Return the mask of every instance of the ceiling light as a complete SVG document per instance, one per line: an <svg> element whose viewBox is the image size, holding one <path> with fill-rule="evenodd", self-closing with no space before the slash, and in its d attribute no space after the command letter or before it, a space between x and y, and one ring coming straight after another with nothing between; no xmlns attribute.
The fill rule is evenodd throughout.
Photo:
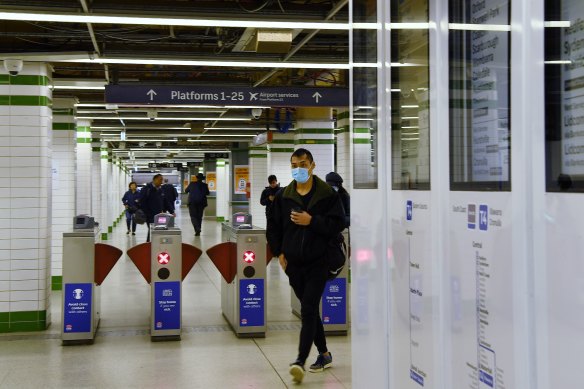
<svg viewBox="0 0 584 389"><path fill-rule="evenodd" d="M212 118L196 117L195 118L189 117L157 117L155 121L249 121L249 118L236 118L216 117ZM123 117L113 116L109 117L105 116L86 116L84 117L77 117L77 119L86 120L115 120L119 119L128 120L143 120L145 121L150 120L146 117Z"/></svg>
<svg viewBox="0 0 584 389"><path fill-rule="evenodd" d="M300 68L313 69L350 69L349 63L315 63L293 62L277 62L255 61L240 61L194 60L166 59L158 58L102 58L96 57L91 59L69 59L61 60L57 59L51 62L89 63L110 64L158 65L187 66L204 66L246 68L281 68L296 69Z"/></svg>
<svg viewBox="0 0 584 389"><path fill-rule="evenodd" d="M105 90L105 86L76 86L58 85L54 85L51 87L55 90Z"/></svg>
<svg viewBox="0 0 584 389"><path fill-rule="evenodd" d="M0 12L0 20L43 22L82 23L105 24L134 25L182 26L195 27L226 27L239 28L243 27L258 28L293 29L341 30L349 30L349 23L316 22L302 22L296 21L292 22L278 21L244 20L206 19L142 17L119 15L114 16L93 14L87 15L60 13L50 13L12 12Z"/></svg>
<svg viewBox="0 0 584 389"><path fill-rule="evenodd" d="M456 30L479 31L497 31L502 32L511 31L510 25L506 25L484 24L478 24L456 23L449 23L449 30Z"/></svg>
<svg viewBox="0 0 584 389"><path fill-rule="evenodd" d="M569 21L548 21L543 23L545 27L560 28L568 28L571 26L571 22Z"/></svg>
<svg viewBox="0 0 584 389"><path fill-rule="evenodd" d="M428 29L431 27L433 27L433 23L423 22L400 22L396 23L385 23L385 28L389 30L390 29L398 30L411 29Z"/></svg>

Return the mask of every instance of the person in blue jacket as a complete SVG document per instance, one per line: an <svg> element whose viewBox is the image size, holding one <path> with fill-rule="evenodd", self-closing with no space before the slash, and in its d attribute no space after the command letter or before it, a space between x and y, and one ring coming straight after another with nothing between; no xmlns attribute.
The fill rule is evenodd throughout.
<svg viewBox="0 0 584 389"><path fill-rule="evenodd" d="M138 205L137 201L140 195L137 190L137 186L136 182L131 182L129 185L129 189L124 195L122 199L122 203L124 204L126 210L127 236L131 233L135 236L136 227L136 223L133 219L134 212L138 209Z"/></svg>

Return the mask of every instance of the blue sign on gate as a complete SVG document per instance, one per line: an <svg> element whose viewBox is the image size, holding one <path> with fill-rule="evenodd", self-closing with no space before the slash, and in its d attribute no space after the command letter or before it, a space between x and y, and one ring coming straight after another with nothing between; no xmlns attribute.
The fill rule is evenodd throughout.
<svg viewBox="0 0 584 389"><path fill-rule="evenodd" d="M247 279L243 280L240 280L240 313L239 311L240 326L244 327L255 326L264 326L264 320L265 299L264 288L264 279Z"/></svg>
<svg viewBox="0 0 584 389"><path fill-rule="evenodd" d="M179 281L170 281L168 282L155 282L154 305L154 326L155 330L166 330L181 329L180 297L181 299L180 292L181 290Z"/></svg>
<svg viewBox="0 0 584 389"><path fill-rule="evenodd" d="M108 104L176 105L209 105L232 106L249 106L284 107L305 106L342 107L349 106L349 88L321 88L279 87L236 87L172 85L106 85L105 100Z"/></svg>
<svg viewBox="0 0 584 389"><path fill-rule="evenodd" d="M76 333L91 332L92 317L92 283L65 283L64 300L64 306L63 331L66 333Z"/></svg>
<svg viewBox="0 0 584 389"><path fill-rule="evenodd" d="M322 318L323 324L345 324L347 320L346 309L346 278L338 277L332 280L331 280L326 283L322 299Z"/></svg>

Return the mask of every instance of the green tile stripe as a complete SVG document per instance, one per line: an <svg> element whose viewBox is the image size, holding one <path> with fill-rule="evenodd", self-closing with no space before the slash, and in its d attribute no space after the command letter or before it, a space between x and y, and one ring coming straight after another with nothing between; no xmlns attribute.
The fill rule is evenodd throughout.
<svg viewBox="0 0 584 389"><path fill-rule="evenodd" d="M259 146L257 147L253 146L255 147L249 147L249 150L252 151L252 150L257 151L267 151L267 146L262 146L264 147Z"/></svg>
<svg viewBox="0 0 584 389"><path fill-rule="evenodd" d="M80 144L87 144L92 143L92 139L90 138L77 138L77 143Z"/></svg>
<svg viewBox="0 0 584 389"><path fill-rule="evenodd" d="M108 233L102 233L101 236L101 240L108 240Z"/></svg>
<svg viewBox="0 0 584 389"><path fill-rule="evenodd" d="M350 111L342 111L344 112L339 112L337 115L337 120L349 119L350 117Z"/></svg>
<svg viewBox="0 0 584 389"><path fill-rule="evenodd" d="M334 144L336 140L332 139L299 139L297 140L296 140L295 144L318 144L322 145L327 144Z"/></svg>
<svg viewBox="0 0 584 389"><path fill-rule="evenodd" d="M340 134L350 132L350 125L345 125L340 128L338 132L335 133Z"/></svg>
<svg viewBox="0 0 584 389"><path fill-rule="evenodd" d="M355 138L357 139L353 139L353 144L371 144L371 139L365 139Z"/></svg>
<svg viewBox="0 0 584 389"><path fill-rule="evenodd" d="M19 75L15 76L5 75L0 75L0 85L30 85L47 86L51 83L49 77L41 75Z"/></svg>
<svg viewBox="0 0 584 389"><path fill-rule="evenodd" d="M333 134L333 129L331 128L300 128L296 130L296 134Z"/></svg>
<svg viewBox="0 0 584 389"><path fill-rule="evenodd" d="M248 154L249 158L266 158L269 156L266 154Z"/></svg>
<svg viewBox="0 0 584 389"><path fill-rule="evenodd" d="M290 138L292 139L276 139L269 142L271 144L293 144L294 142L294 138Z"/></svg>
<svg viewBox="0 0 584 389"><path fill-rule="evenodd" d="M23 311L21 312L0 312L0 333L17 332L42 331L47 329L46 311Z"/></svg>
<svg viewBox="0 0 584 389"><path fill-rule="evenodd" d="M218 222L224 222L225 220L225 218L223 217L217 217L216 220Z"/></svg>
<svg viewBox="0 0 584 389"><path fill-rule="evenodd" d="M57 123L53 122L53 126L52 129L55 130L76 130L76 127L75 123Z"/></svg>
<svg viewBox="0 0 584 389"><path fill-rule="evenodd" d="M51 281L51 290L55 291L56 290L62 290L62 276L52 276Z"/></svg>
<svg viewBox="0 0 584 389"><path fill-rule="evenodd" d="M247 201L231 201L230 204L233 205L247 205L250 203Z"/></svg>
<svg viewBox="0 0 584 389"><path fill-rule="evenodd" d="M76 113L75 109L61 108L53 108L53 115L56 116L70 116L74 117Z"/></svg>
<svg viewBox="0 0 584 389"><path fill-rule="evenodd" d="M275 153L287 153L294 152L294 148L272 148L271 147L270 152Z"/></svg>
<svg viewBox="0 0 584 389"><path fill-rule="evenodd" d="M47 106L47 107L52 105L52 100L45 96L18 96L0 95L0 105L28 106Z"/></svg>
<svg viewBox="0 0 584 389"><path fill-rule="evenodd" d="M371 133L371 129L367 128L354 128L353 131L353 133L362 134L369 134Z"/></svg>
<svg viewBox="0 0 584 389"><path fill-rule="evenodd" d="M77 132L84 133L89 132L90 134L91 130L91 127L83 126L78 126L77 128Z"/></svg>

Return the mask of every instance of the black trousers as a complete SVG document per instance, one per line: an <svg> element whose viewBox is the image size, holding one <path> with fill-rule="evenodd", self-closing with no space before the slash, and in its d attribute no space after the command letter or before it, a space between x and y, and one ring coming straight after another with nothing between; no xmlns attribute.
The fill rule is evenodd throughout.
<svg viewBox="0 0 584 389"><path fill-rule="evenodd" d="M289 282L301 304L301 314L302 326L300 334L298 355L297 360L304 364L310 352L313 342L320 353L328 352L323 324L319 312L319 308L327 279L327 270L322 263L304 267L298 267L289 263L286 269L286 273L289 277Z"/></svg>
<svg viewBox="0 0 584 389"><path fill-rule="evenodd" d="M132 228L132 232L135 232L136 230L136 226L137 226L132 216L133 214L126 210L126 219L127 229L129 232L131 227Z"/></svg>
<svg viewBox="0 0 584 389"><path fill-rule="evenodd" d="M204 209L205 207L201 204L196 204L192 203L190 204L189 205L189 213L194 230L198 233L201 232L201 228Z"/></svg>

